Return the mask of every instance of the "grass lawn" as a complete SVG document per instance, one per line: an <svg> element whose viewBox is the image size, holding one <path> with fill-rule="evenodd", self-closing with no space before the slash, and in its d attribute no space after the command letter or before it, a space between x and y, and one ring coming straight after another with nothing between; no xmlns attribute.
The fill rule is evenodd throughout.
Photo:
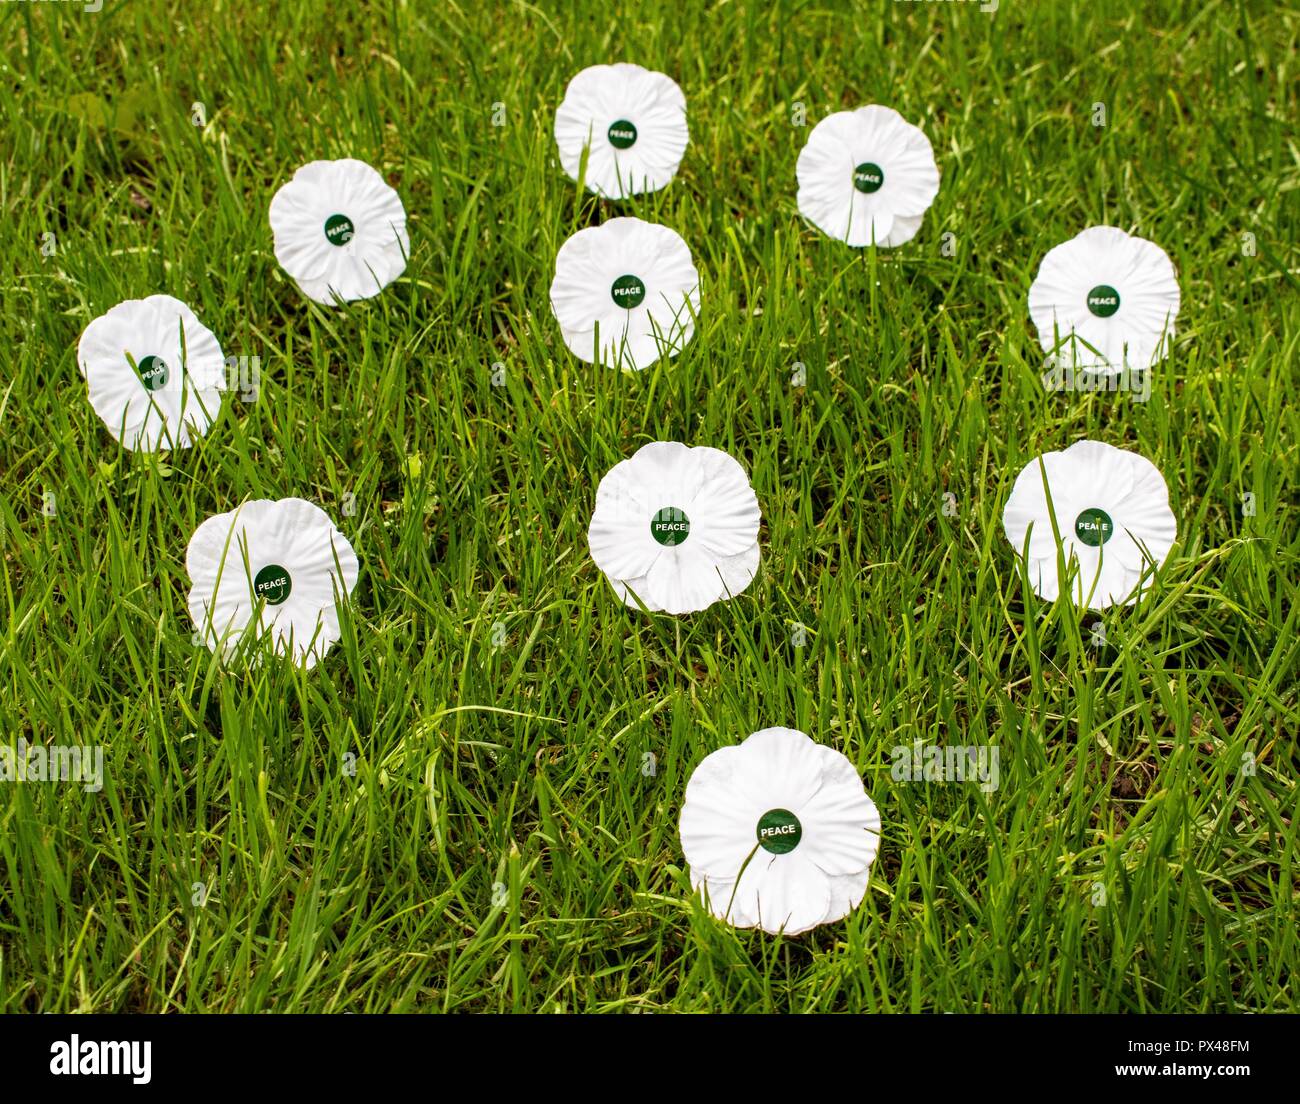
<svg viewBox="0 0 1300 1104"><path fill-rule="evenodd" d="M0 384L0 717L6 742L103 745L104 787L0 782L0 1011L1281 1011L1297 1006L1298 566L1297 13L1267 3L964 3L563 5L105 2L98 13L72 3L6 3L0 11L0 269L6 373ZM850 757L882 812L884 838L865 903L846 920L788 940L720 925L692 898L676 830L686 778L706 754L771 724L799 728ZM740 598L682 619L623 609L585 544L596 483L611 466L653 439L713 445L742 460L763 506L761 574ZM318 502L357 547L362 573L341 641L317 670L222 664L191 638L184 549L197 524L251 496ZM1166 476L1180 537L1149 599L1097 615L1035 598L1001 529L1002 506L1023 464L1086 436L1143 452ZM1149 396L1045 393L1026 293L1045 251L1099 222L1157 241L1176 263L1183 300L1175 346ZM82 328L117 302L162 291L186 301L234 357L260 358L257 401L229 396L219 422L193 450L148 456L121 450L89 406L74 352ZM702 277L700 326L682 356L634 376L580 363L564 347L548 303L555 253L570 233L619 213L667 224L689 243ZM308 302L275 262L266 210L274 190L307 160L347 155L371 162L400 193L409 215L410 267L382 296L335 311ZM794 164L811 126L830 112L874 102L893 105L932 138L943 184L917 238L896 250L851 250L798 216ZM580 193L558 167L551 122L570 75L618 59L668 72L687 93L692 144L667 190L616 205ZM997 747L998 788L893 778L893 750L916 743Z"/></svg>

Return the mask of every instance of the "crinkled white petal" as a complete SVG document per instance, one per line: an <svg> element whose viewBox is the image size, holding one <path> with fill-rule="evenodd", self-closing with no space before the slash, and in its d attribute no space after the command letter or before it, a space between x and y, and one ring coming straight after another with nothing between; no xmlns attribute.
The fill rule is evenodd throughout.
<svg viewBox="0 0 1300 1104"><path fill-rule="evenodd" d="M796 164L799 212L823 232L854 247L900 245L914 237L939 188L939 174L931 144L924 133L891 108L873 104L856 110L833 113L814 126ZM862 192L854 183L855 169L865 164L875 165L882 172L882 183L876 191Z"/></svg>
<svg viewBox="0 0 1300 1104"><path fill-rule="evenodd" d="M674 230L626 216L575 232L557 253L555 274L550 291L551 306L567 348L582 361L635 370L650 368L663 354L674 358L691 339L700 307L699 277L688 246ZM639 279L645 296L635 307L620 306L614 295L615 283L627 275Z"/></svg>
<svg viewBox="0 0 1300 1104"><path fill-rule="evenodd" d="M275 193L269 209L276 259L310 299L327 305L373 297L398 278L405 269L410 246L406 228L406 215L401 199L374 168L356 159L315 161L303 166ZM326 234L327 222L340 215L351 223L351 238L340 234L337 245Z"/></svg>
<svg viewBox="0 0 1300 1104"><path fill-rule="evenodd" d="M1046 453L1030 462L1017 477L1003 512L1005 534L1018 555L1024 553L1028 536L1028 576L1036 594L1052 601L1068 586L1075 604L1095 609L1135 602L1140 596L1139 583L1166 559L1177 537L1177 521L1169 505L1167 485L1157 468L1142 455L1100 442L1081 440L1063 451ZM1079 539L1076 522L1083 510L1100 509L1108 515L1114 528L1111 537L1098 546ZM1060 538L1060 558L1049 512L1049 498Z"/></svg>
<svg viewBox="0 0 1300 1104"><path fill-rule="evenodd" d="M188 601L191 617L210 649L230 654L247 631L270 635L276 649L311 668L341 635L336 598L348 595L356 585L360 567L353 547L324 512L306 500L291 498L280 500L251 500L232 511L208 518L196 528L187 548L186 567L192 583ZM292 582L286 599L275 605L254 596L254 583L260 571L271 566L284 568Z"/></svg>
<svg viewBox="0 0 1300 1104"><path fill-rule="evenodd" d="M218 341L186 304L168 295L153 295L141 300L125 300L91 322L82 333L78 347L78 364L87 384L89 401L113 437L130 450L151 451L189 447L206 433L220 412L225 381L224 357ZM145 375L161 383L146 385Z"/></svg>
<svg viewBox="0 0 1300 1104"><path fill-rule="evenodd" d="M804 804L790 808L803 824L803 835L798 850L803 851L828 875L841 876L854 874L870 866L879 851L881 824L878 809L866 792L856 769L844 755L832 748L815 744L821 765L820 782L814 794Z"/></svg>
<svg viewBox="0 0 1300 1104"><path fill-rule="evenodd" d="M756 543L744 552L718 561L703 569L692 561L656 561L655 567L644 576L628 579L610 579L611 583L619 597L630 607L644 607L650 612L663 612L680 615L701 611L715 603L736 597L744 591L756 576L761 557L760 546ZM679 569L677 565L683 562L685 567Z"/></svg>
<svg viewBox="0 0 1300 1104"><path fill-rule="evenodd" d="M734 880L749 853L757 845L756 826L760 815L775 807L795 811L808 805L816 796L824 780L826 764L821 747L798 730L773 726L750 735L743 743L715 750L699 763L687 784L680 833L686 862L701 872Z"/></svg>
<svg viewBox="0 0 1300 1104"><path fill-rule="evenodd" d="M695 612L742 592L756 575L760 557L757 539L761 518L757 498L740 463L722 451L706 447L693 448L677 442L653 442L611 469L599 484L588 536L591 557L626 603L675 614ZM680 510L690 528L683 542L675 545L661 544L652 533L652 521L665 510Z"/></svg>
<svg viewBox="0 0 1300 1104"><path fill-rule="evenodd" d="M1049 452L1031 461L1018 475L1004 510L1004 525L1008 538L1018 552L1023 551L1026 534L1030 535L1029 556L1030 560L1055 558L1056 550L1048 507L1049 494L1058 529L1063 539L1071 536L1073 522L1081 510L1099 504L1093 501L1095 489L1100 485L1110 486L1119 494L1127 493L1131 478L1131 470L1124 451L1097 442L1080 441L1066 450Z"/></svg>
<svg viewBox="0 0 1300 1104"><path fill-rule="evenodd" d="M805 801L814 792L817 776L814 769L808 772L806 779L791 781L783 791L764 769L761 757L746 754L742 744L722 748L709 754L697 766L688 782L679 830L683 853L688 864L699 874L734 880L757 845L755 827L760 817L769 809L787 807L783 802L795 798Z"/></svg>
<svg viewBox="0 0 1300 1104"><path fill-rule="evenodd" d="M829 895L830 899L827 914L823 922L832 923L845 918L860 905L865 896L869 884L871 868L867 867L859 871L839 876L828 876Z"/></svg>
<svg viewBox="0 0 1300 1104"><path fill-rule="evenodd" d="M843 917L862 900L879 846L880 818L852 764L838 751L819 745L797 730L772 727L753 734L742 743L713 752L698 764L687 785L680 823L680 838L694 888L702 892L712 913L734 925L795 934ZM780 809L796 815L803 833L792 851L777 855L758 844L758 822L765 813Z"/></svg>
<svg viewBox="0 0 1300 1104"><path fill-rule="evenodd" d="M680 442L653 442L642 447L631 457L616 464L602 479L598 487L588 535L591 554L598 567L612 579L640 578L647 573L663 548L652 537L649 521L663 506L677 506L685 510L686 500L694 500L704 477L704 465L694 461L694 449Z"/></svg>
<svg viewBox="0 0 1300 1104"><path fill-rule="evenodd" d="M923 221L923 215L911 216L895 215L889 231L883 238L878 239L877 245L884 248L892 248L905 244L914 238L919 231Z"/></svg>
<svg viewBox="0 0 1300 1104"><path fill-rule="evenodd" d="M684 93L670 77L629 63L591 66L573 77L556 112L554 131L562 168L571 179L578 181L583 155L588 148L585 184L587 190L603 197L617 199L662 189L675 177L689 140ZM635 140L625 148L619 148L609 138L612 125L627 122L635 127Z"/></svg>
<svg viewBox="0 0 1300 1104"><path fill-rule="evenodd" d="M1133 452L1131 462L1131 480L1127 493L1115 503L1115 512L1112 516L1119 531L1115 539L1107 543L1106 548L1118 540L1117 556L1129 569L1140 570L1152 563L1158 566L1164 562L1177 538L1177 522L1169 503L1168 487L1160 471L1145 457Z"/></svg>
<svg viewBox="0 0 1300 1104"><path fill-rule="evenodd" d="M797 912L790 910L783 925L780 920L782 909L781 903L763 904L764 883L768 878L783 876L787 871L774 865L759 873L766 876L756 880L744 879L741 892L737 892L737 882L699 874L693 869L689 871L693 888L700 893L714 916L740 928L760 927L773 934L782 931L787 935L798 935L819 925L837 922L852 913L863 902L870 879L870 867L844 876L823 875L807 877L802 903L805 907ZM818 920L811 918L822 898L823 883L825 887L826 911ZM811 874L805 863L800 872L805 875Z"/></svg>
<svg viewBox="0 0 1300 1104"><path fill-rule="evenodd" d="M714 915L739 928L758 927L769 933L801 934L825 922L831 910L831 878L797 850L785 855L773 855L759 848L739 880L725 881L691 872L693 887L706 892L709 908Z"/></svg>
<svg viewBox="0 0 1300 1104"><path fill-rule="evenodd" d="M1029 310L1044 350L1069 367L1114 373L1127 369L1148 369L1168 355L1180 305L1180 292L1175 269L1169 256L1154 243L1109 226L1094 226L1047 252L1029 292ZM1118 309L1107 317L1098 316L1088 305L1090 293L1101 287L1112 288L1119 296Z"/></svg>

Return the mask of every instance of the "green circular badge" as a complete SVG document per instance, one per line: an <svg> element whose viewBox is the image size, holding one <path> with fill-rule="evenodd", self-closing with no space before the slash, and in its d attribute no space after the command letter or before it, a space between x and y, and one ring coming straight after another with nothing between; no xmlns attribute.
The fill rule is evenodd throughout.
<svg viewBox="0 0 1300 1104"><path fill-rule="evenodd" d="M328 217L324 224L324 232L328 241L335 246L342 246L351 241L355 234L354 224L347 216L340 214L335 214Z"/></svg>
<svg viewBox="0 0 1300 1104"><path fill-rule="evenodd" d="M1107 285L1098 285L1089 292L1086 300L1089 311L1097 317L1106 318L1115 314L1120 306L1120 299L1119 294L1114 288Z"/></svg>
<svg viewBox="0 0 1300 1104"><path fill-rule="evenodd" d="M1075 522L1076 538L1084 544L1094 547L1099 547L1108 541L1114 532L1113 522L1107 513L1097 508L1089 508L1081 511Z"/></svg>
<svg viewBox="0 0 1300 1104"><path fill-rule="evenodd" d="M151 392L157 391L167 384L170 374L168 366L159 356L149 355L138 361L137 366L141 381L146 389Z"/></svg>
<svg viewBox="0 0 1300 1104"><path fill-rule="evenodd" d="M786 809L772 809L765 813L758 822L756 833L759 844L766 850L774 854L785 854L794 850L799 844L802 834L802 827L797 817Z"/></svg>
<svg viewBox="0 0 1300 1104"><path fill-rule="evenodd" d="M666 507L659 510L651 519L651 533L655 540L663 546L672 547L684 543L690 532L690 521L683 511L674 507Z"/></svg>
<svg viewBox="0 0 1300 1104"><path fill-rule="evenodd" d="M638 137L637 130L634 124L626 120L619 120L610 125L607 132L607 136L611 145L620 150L627 149L634 145Z"/></svg>
<svg viewBox="0 0 1300 1104"><path fill-rule="evenodd" d="M877 164L865 162L855 168L853 174L853 182L856 189L863 193L869 194L878 191L883 185L883 172Z"/></svg>
<svg viewBox="0 0 1300 1104"><path fill-rule="evenodd" d="M612 300L619 306L630 310L640 305L644 299L646 293L645 286L639 278L633 275L624 275L615 280L611 289Z"/></svg>
<svg viewBox="0 0 1300 1104"><path fill-rule="evenodd" d="M281 605L288 597L292 588L291 578L286 569L276 564L268 564L257 572L254 581L254 598L263 599L270 605Z"/></svg>

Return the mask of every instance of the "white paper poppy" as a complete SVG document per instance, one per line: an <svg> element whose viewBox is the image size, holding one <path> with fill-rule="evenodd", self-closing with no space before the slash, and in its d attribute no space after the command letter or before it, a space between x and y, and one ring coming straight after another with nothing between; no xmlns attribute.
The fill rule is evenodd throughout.
<svg viewBox="0 0 1300 1104"><path fill-rule="evenodd" d="M663 354L674 358L691 339L700 305L699 277L688 246L674 230L630 217L622 217L576 232L560 248L550 292L551 304L567 348L583 361L636 370L651 367Z"/></svg>
<svg viewBox="0 0 1300 1104"><path fill-rule="evenodd" d="M247 631L269 635L277 651L312 668L341 635L336 598L348 595L358 581L358 560L350 543L321 509L303 499L291 498L280 500L251 500L232 511L207 518L195 531L188 545L186 565L192 584L188 600L191 617L211 650L231 654Z"/></svg>
<svg viewBox="0 0 1300 1104"><path fill-rule="evenodd" d="M644 446L630 458L615 465L600 482L588 535L592 558L627 604L636 607L638 599L648 610L679 614L698 611L742 592L754 578L759 562L758 534L760 519L758 501L742 466L727 453L708 447L691 447L675 442L656 442Z"/></svg>
<svg viewBox="0 0 1300 1104"><path fill-rule="evenodd" d="M78 364L87 384L90 403L115 439L130 450L151 451L188 447L205 434L220 412L225 379L224 357L217 340L186 304L168 295L154 295L144 299L123 301L92 321L82 333L78 347Z"/></svg>
<svg viewBox="0 0 1300 1104"><path fill-rule="evenodd" d="M679 833L693 887L702 892L711 913L737 926L793 935L844 918L862 901L879 847L881 824L879 814L852 763L840 751L818 744L800 731L777 727L757 731L740 744L712 752L696 767L687 785Z"/></svg>
<svg viewBox="0 0 1300 1104"><path fill-rule="evenodd" d="M1029 293L1029 310L1044 351L1055 354L1064 365L1096 371L1146 370L1168 354L1180 305L1180 292L1172 260L1158 245L1113 227L1095 225L1046 253Z"/></svg>
<svg viewBox="0 0 1300 1104"><path fill-rule="evenodd" d="M835 112L814 126L796 162L799 212L823 232L854 247L900 245L914 238L939 189L939 173L930 141L921 129L907 122L896 110L877 104L851 111Z"/></svg>
<svg viewBox="0 0 1300 1104"><path fill-rule="evenodd" d="M369 298L378 294L404 272L409 251L405 209L399 196L373 167L356 159L314 161L299 168L290 181L281 186L272 199L269 212L277 260L310 299L326 305Z"/></svg>
<svg viewBox="0 0 1300 1104"><path fill-rule="evenodd" d="M561 165L571 179L578 181L584 151L590 146L585 177L585 188L599 196L615 199L662 189L674 178L689 141L685 97L679 86L668 76L629 63L590 66L572 78L556 113L554 129Z"/></svg>
<svg viewBox="0 0 1300 1104"><path fill-rule="evenodd" d="M1151 572L1165 560L1177 536L1177 523L1169 504L1167 485L1158 469L1142 455L1090 440L1080 440L1063 451L1047 452L1023 468L1015 482L1003 513L1005 532L1017 554L1023 553L1028 537L1028 575L1035 592L1044 599L1056 600L1073 565L1078 565L1071 595L1076 605L1101 610L1113 604L1132 604L1140 596L1139 587L1149 585ZM1057 548L1049 507L1054 515L1067 577L1059 574Z"/></svg>

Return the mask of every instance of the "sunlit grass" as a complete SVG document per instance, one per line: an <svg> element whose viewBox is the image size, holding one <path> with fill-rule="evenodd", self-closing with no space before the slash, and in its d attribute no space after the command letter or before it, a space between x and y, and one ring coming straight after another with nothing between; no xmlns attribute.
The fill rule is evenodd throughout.
<svg viewBox="0 0 1300 1104"><path fill-rule="evenodd" d="M1296 900L1297 540L1296 15L1270 5L1053 3L863 5L855 16L799 5L584 6L583 15L435 4L114 4L99 14L57 4L1 4L0 195L5 379L0 385L0 712L6 739L105 746L105 788L0 783L0 1007L4 1010L1288 1010L1300 968ZM691 899L675 830L686 778L707 752L774 723L802 728L855 761L884 817L884 842L865 904L845 922L790 941L720 927ZM746 464L764 512L761 576L739 600L682 620L625 610L588 559L585 535L597 481L612 464L655 438L719 446ZM318 501L355 544L363 570L342 641L317 671L224 669L191 641L183 552L197 523L250 497L295 495ZM1035 454L1089 436L1143 452L1167 477L1180 539L1149 601L1099 616L1039 602L1018 572L999 519L1014 476ZM1025 295L1045 250L1099 221L1155 239L1175 260L1183 294L1178 343L1145 404L1123 395L1045 394ZM234 397L199 447L153 458L120 451L89 407L73 353L81 329L115 302L161 291L186 300L231 355L261 359L258 400ZM681 357L635 377L585 366L564 350L546 301L555 252L570 232L620 212L673 226L692 247L704 290L697 336ZM868 101L892 104L931 135L944 182L917 240L895 252L853 252L806 227L795 210L794 163L810 122ZM266 212L273 191L305 160L352 155L376 164L404 198L413 248L407 275L378 299L333 312L307 302L274 263ZM667 191L614 207L577 194L555 164L551 119L568 77L585 65L623 58L670 72L688 95L692 145ZM999 788L894 780L892 749L916 743L998 747Z"/></svg>

